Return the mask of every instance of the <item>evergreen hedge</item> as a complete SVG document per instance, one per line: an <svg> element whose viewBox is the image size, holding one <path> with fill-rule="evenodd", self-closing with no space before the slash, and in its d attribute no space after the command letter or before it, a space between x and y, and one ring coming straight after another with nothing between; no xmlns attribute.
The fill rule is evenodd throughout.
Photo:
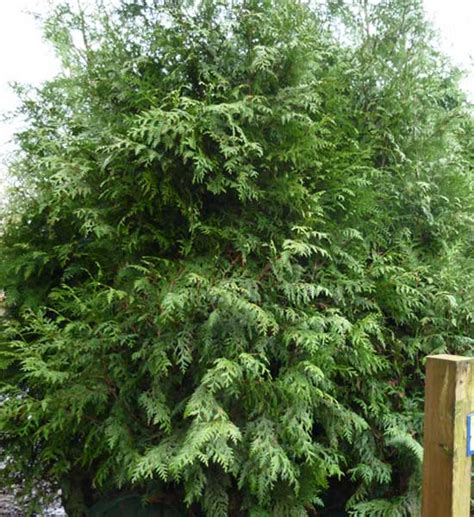
<svg viewBox="0 0 474 517"><path fill-rule="evenodd" d="M10 167L13 189L4 213L0 241L0 284L5 290L9 307L0 329L0 445L4 451L3 482L23 481L26 493L45 481L60 489L68 515L79 516L99 500L137 494L150 504L188 509L189 515L303 516L345 508L352 515L416 515L420 477L424 356L434 352L473 353L473 117L459 84L459 74L437 50L419 0L328 0L320 2L289 0L218 0L184 1L122 0L113 7L106 3L91 13L60 5L45 23L45 32L63 61L63 72L37 90L18 89L27 126L17 134L18 152Z"/></svg>

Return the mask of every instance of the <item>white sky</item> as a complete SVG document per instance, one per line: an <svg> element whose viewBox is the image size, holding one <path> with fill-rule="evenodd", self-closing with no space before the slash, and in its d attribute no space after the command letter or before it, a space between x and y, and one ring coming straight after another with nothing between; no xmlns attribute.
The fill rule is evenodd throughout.
<svg viewBox="0 0 474 517"><path fill-rule="evenodd" d="M40 28L28 11L43 11L51 1L57 4L58 0L0 0L0 115L17 107L17 101L9 86L10 82L38 84L54 75L58 68L58 64L49 47L43 42ZM449 54L457 64L468 70L468 75L462 84L474 100L474 0L423 0L429 17L441 33L441 45L445 52ZM0 161L11 148L10 142L13 126L0 120ZM5 174L5 167L0 164L0 181Z"/></svg>

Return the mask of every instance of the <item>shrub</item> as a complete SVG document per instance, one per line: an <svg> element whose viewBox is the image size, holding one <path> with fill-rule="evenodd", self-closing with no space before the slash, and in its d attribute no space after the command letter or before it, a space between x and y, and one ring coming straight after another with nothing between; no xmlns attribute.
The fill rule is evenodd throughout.
<svg viewBox="0 0 474 517"><path fill-rule="evenodd" d="M45 32L63 60L64 72L35 92L20 91L27 127L17 135L19 153L10 170L15 186L5 213L0 246L0 284L7 294L8 312L1 329L2 403L0 407L1 445L7 458L3 474L8 483L22 477L27 491L43 480L61 488L67 513L80 516L99 499L138 493L145 500L208 515L306 515L325 505L329 510L344 506L355 515L411 515L416 512L421 454L423 357L432 352L470 353L472 346L472 161L472 115L458 85L458 74L435 49L418 0L342 1L317 4L288 0L163 2L122 0L114 9L103 5L92 14L60 6L45 23Z"/></svg>

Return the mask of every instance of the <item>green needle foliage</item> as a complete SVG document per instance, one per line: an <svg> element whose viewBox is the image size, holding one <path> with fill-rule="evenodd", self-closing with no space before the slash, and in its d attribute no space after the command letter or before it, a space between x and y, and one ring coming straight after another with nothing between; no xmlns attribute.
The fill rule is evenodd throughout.
<svg viewBox="0 0 474 517"><path fill-rule="evenodd" d="M0 285L6 292L7 311L0 320L1 372L0 437L4 483L22 482L26 493L45 482L61 489L64 504L70 516L79 516L97 502L136 494L149 503L190 515L304 516L344 508L353 515L397 516L416 515L420 474L424 356L434 352L472 353L473 343L473 117L458 84L459 75L436 49L419 0L343 0L314 3L294 0L221 0L181 1L123 0L87 13L62 5L45 22L46 35L63 61L63 73L36 91L19 90L26 127L17 136L19 152L10 169L14 188L4 214L0 244Z"/></svg>

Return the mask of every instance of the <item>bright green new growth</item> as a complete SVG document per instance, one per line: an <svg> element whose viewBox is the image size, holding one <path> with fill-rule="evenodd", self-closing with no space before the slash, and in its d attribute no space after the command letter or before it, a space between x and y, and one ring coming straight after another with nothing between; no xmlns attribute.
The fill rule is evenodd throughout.
<svg viewBox="0 0 474 517"><path fill-rule="evenodd" d="M9 308L1 328L2 403L0 407L1 446L8 461L3 472L8 483L23 477L27 489L44 480L61 487L69 515L79 515L100 499L133 493L172 508L190 507L195 515L295 516L313 514L316 507L345 507L355 515L415 515L418 501L424 355L435 352L469 353L472 348L473 274L472 117L457 84L457 76L433 48L419 0L325 2L322 6L291 0L157 2L124 0L111 13L103 6L92 17L63 6L46 22L46 33L63 59L64 73L24 99L23 108L29 127L18 135L20 154L10 170L17 184L6 213L0 245L0 286L5 289Z"/></svg>

